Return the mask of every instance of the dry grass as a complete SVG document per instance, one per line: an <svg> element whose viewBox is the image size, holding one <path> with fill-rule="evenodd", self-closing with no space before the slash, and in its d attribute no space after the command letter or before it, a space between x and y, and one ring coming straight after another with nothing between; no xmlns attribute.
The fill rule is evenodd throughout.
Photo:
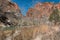
<svg viewBox="0 0 60 40"><path fill-rule="evenodd" d="M0 31L0 39L2 40L6 40L4 39L9 38L10 35L12 37L11 40L57 40L58 39L59 40L60 35L59 37L60 33L59 35L60 31L59 33L59 27L58 26L50 27L49 26L45 24L41 24L40 26L28 27L21 27L19 30L20 32L16 32L19 34L15 36L12 36L15 34L16 30L8 30L4 31ZM51 28L51 29L50 30L50 28ZM17 30L18 31L18 28ZM52 29L54 30L51 30ZM56 36L56 37L55 38L55 36Z"/></svg>
<svg viewBox="0 0 60 40"><path fill-rule="evenodd" d="M21 30L20 34L15 37L14 39L17 40L32 40L33 39L38 35L42 33L45 33L49 31L49 29L48 25L40 25L40 27L25 27L21 28Z"/></svg>

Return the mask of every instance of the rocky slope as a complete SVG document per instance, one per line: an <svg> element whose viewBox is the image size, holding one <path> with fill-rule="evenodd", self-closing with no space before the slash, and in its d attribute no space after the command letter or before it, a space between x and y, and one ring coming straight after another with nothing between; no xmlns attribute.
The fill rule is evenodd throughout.
<svg viewBox="0 0 60 40"><path fill-rule="evenodd" d="M0 40L60 40L60 24L54 24L54 19L56 22L60 22L60 11L58 11L60 9L60 3L56 4L46 2L46 3L38 3L33 8L30 8L27 13L26 16L24 16L22 15L20 10L19 7L17 6L18 5L7 0L0 0ZM49 18L51 16L53 19L52 18L53 22L49 21ZM57 20L55 19L56 18L58 17L58 19ZM53 14L52 16L50 14ZM57 11L56 9L58 9ZM55 14L55 15L54 15ZM58 15L57 14L58 14ZM58 21L59 20L59 21Z"/></svg>
<svg viewBox="0 0 60 40"><path fill-rule="evenodd" d="M15 22L17 25L18 21L18 19L17 21L18 17L22 17L21 11L20 10L17 4L15 3L13 3L8 0L0 0L0 22L1 20L0 24L1 23L5 25L12 25L13 23L13 26ZM4 18L6 19L3 19ZM2 20L3 20L3 21L2 22Z"/></svg>

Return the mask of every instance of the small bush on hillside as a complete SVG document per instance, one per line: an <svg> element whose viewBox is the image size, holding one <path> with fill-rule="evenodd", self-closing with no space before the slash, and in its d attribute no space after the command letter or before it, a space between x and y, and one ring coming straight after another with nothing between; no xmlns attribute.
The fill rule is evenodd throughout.
<svg viewBox="0 0 60 40"><path fill-rule="evenodd" d="M58 9L57 9L53 10L53 11L49 18L49 21L54 22L55 25L57 22L60 22L60 18Z"/></svg>

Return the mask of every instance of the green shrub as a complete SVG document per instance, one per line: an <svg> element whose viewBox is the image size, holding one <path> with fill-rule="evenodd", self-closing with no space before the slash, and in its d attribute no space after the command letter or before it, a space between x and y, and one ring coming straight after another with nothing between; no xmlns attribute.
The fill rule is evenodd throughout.
<svg viewBox="0 0 60 40"><path fill-rule="evenodd" d="M7 27L3 28L4 32L6 30L14 30L16 28L13 26L9 27Z"/></svg>
<svg viewBox="0 0 60 40"><path fill-rule="evenodd" d="M50 20L52 22L53 20L55 24L58 22L60 22L60 18L58 9L57 9L53 10L53 11L49 18L49 22Z"/></svg>

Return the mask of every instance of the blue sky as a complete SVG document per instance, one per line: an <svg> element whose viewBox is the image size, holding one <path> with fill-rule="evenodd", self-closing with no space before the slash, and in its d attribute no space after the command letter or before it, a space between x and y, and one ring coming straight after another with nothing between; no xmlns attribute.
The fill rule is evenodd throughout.
<svg viewBox="0 0 60 40"><path fill-rule="evenodd" d="M56 3L60 2L60 0L12 0L12 2L15 2L19 7L23 15L26 15L26 11L27 12L29 8L33 7L36 3L41 2L52 2Z"/></svg>

